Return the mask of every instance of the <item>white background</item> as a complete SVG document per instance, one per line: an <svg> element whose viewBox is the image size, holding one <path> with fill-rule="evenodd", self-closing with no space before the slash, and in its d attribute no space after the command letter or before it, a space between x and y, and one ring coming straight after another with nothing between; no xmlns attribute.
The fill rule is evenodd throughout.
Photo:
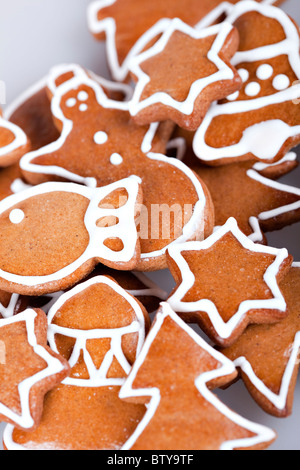
<svg viewBox="0 0 300 470"><path fill-rule="evenodd" d="M48 73L49 69L54 65L64 62L76 62L105 77L109 77L106 64L103 44L96 42L89 33L86 20L86 10L89 0L0 0L0 79L5 81L7 89L7 105L28 87ZM279 436L272 449L290 450L294 449L300 450L300 381L295 392L295 403L293 417L281 420L268 416L255 404L245 389L242 383L238 383L225 392L218 392L219 396L237 412L250 419L271 427L277 431ZM296 260L300 262L300 223L273 234L268 234L269 244L279 247L287 247ZM300 23L300 15L299 0L287 0L283 8L289 13ZM167 289L171 288L172 282L166 271L151 276ZM284 177L283 182L299 186L300 180L300 168L291 175Z"/></svg>

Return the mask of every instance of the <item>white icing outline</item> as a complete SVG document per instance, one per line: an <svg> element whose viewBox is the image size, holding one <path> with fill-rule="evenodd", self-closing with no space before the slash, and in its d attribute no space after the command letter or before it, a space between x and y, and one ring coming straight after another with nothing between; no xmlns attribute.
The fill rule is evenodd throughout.
<svg viewBox="0 0 300 470"><path fill-rule="evenodd" d="M138 298L144 296L149 297L153 297L157 298L162 301L163 301L167 300L168 296L169 296L167 292L162 289L153 281L147 276L144 273L135 271L131 273L142 283L147 287L145 289L127 290L128 293L133 296Z"/></svg>
<svg viewBox="0 0 300 470"><path fill-rule="evenodd" d="M92 387L119 386L123 385L125 378L107 378L107 374L112 364L114 358L116 358L127 376L130 372L131 366L127 360L122 350L122 336L132 333L138 333L138 341L136 353L136 358L140 352L145 339L145 320L143 312L136 299L132 296L114 281L105 276L97 276L76 286L68 292L63 294L51 308L48 314L48 341L52 350L59 353L55 341L55 335L58 334L76 339L76 343L69 361L70 367L73 368L79 360L81 352L83 352L84 359L89 375L89 379L78 379L70 377L66 378L62 383L66 385L81 387ZM115 291L116 295L123 297L130 305L136 314L136 319L129 326L121 328L80 330L65 327L61 327L52 323L56 314L67 301L95 284L102 284L106 285ZM87 339L111 338L111 349L107 352L99 369L96 368L88 351L86 345Z"/></svg>
<svg viewBox="0 0 300 470"><path fill-rule="evenodd" d="M221 445L220 450L232 450L238 448L245 448L255 446L265 442L272 441L276 436L273 431L265 427L251 422L232 411L217 398L207 387L207 383L217 378L231 375L235 370L234 364L223 355L211 347L185 323L178 317L168 304L162 303L154 324L147 337L140 355L138 357L126 381L120 390L119 397L122 399L126 398L150 396L151 400L147 407L147 412L133 434L125 444L121 450L128 450L132 448L155 414L161 399L159 388L151 388L139 389L133 388L134 381L139 370L146 358L150 348L161 328L165 319L169 317L186 333L193 339L198 346L206 351L222 365L219 368L202 374L195 379L195 386L203 397L221 413L234 423L256 434L254 437L227 441Z"/></svg>
<svg viewBox="0 0 300 470"><path fill-rule="evenodd" d="M286 367L283 375L279 394L272 392L255 373L250 362L244 356L237 358L234 362L237 368L241 369L256 389L272 404L279 410L284 410L287 404L287 401L290 385L297 362L299 358L298 356L300 349L300 331L297 331L294 341L289 360ZM300 263L293 263L293 267L300 269Z"/></svg>
<svg viewBox="0 0 300 470"><path fill-rule="evenodd" d="M159 103L172 108L185 115L190 115L194 112L195 102L204 89L217 81L234 80L234 73L230 66L221 59L219 55L228 37L233 30L233 26L226 22L201 30L200 31L189 26L179 19L175 17L170 23L161 37L154 46L132 59L130 63L130 70L137 78L137 82L129 108L131 115L135 116L141 111L148 107ZM175 32L180 32L196 40L202 39L212 36L216 37L207 55L208 60L216 66L218 71L206 77L199 78L191 86L187 98L183 101L178 101L166 92L162 91L154 93L149 97L142 100L141 98L145 88L151 80L150 76L145 73L142 68L142 63L155 56L160 54L165 48Z"/></svg>
<svg viewBox="0 0 300 470"><path fill-rule="evenodd" d="M73 66L73 72L76 73L75 77L54 90L55 82L56 78L67 71L59 66L54 69L49 79L49 88L55 91L52 102L52 112L55 118L63 123L63 129L61 135L58 140L36 151L28 153L21 158L20 165L21 169L28 172L50 175L54 175L79 183L94 187L97 185L95 178L86 178L57 166L38 165L31 162L37 157L60 149L73 129L73 122L65 117L60 107L60 102L63 96L70 90L75 89L84 84L93 89L95 93L99 105L105 108L117 109L128 112L128 103L124 102L119 102L108 99L101 87L86 74L85 70L78 66ZM154 252L142 254L140 259L145 260L156 258L164 255L168 247L175 243L186 241L194 237L199 228L203 229L203 216L206 204L206 200L202 185L192 170L179 160L160 154L151 152L152 143L160 123L152 123L149 128L140 147L145 156L151 160L157 160L173 166L178 169L188 177L194 187L198 200L195 205L192 217L183 228L182 235L167 246L160 250Z"/></svg>
<svg viewBox="0 0 300 470"><path fill-rule="evenodd" d="M181 273L182 281L176 290L167 301L174 310L179 313L196 312L205 312L208 316L213 327L217 335L223 339L228 339L233 333L240 323L246 316L248 312L254 309L274 309L285 312L287 307L285 300L281 292L277 282L276 277L284 260L288 258L288 251L285 249L278 249L264 246L253 243L248 237L241 232L235 219L230 217L225 225L216 230L210 237L201 242L190 242L172 247L169 251L169 255L177 266ZM263 253L273 255L276 257L275 261L269 266L264 275L264 281L269 288L273 295L273 299L262 299L248 300L241 302L237 311L228 322L224 322L214 303L207 299L202 299L191 302L185 302L182 300L195 283L195 277L181 252L206 250L212 247L228 233L231 233L235 238L245 249L255 253Z"/></svg>
<svg viewBox="0 0 300 470"><path fill-rule="evenodd" d="M37 317L37 313L32 309L28 309L23 312L10 318L0 320L0 328L14 323L25 322L28 336L28 343L33 349L36 355L40 356L47 364L46 368L30 377L27 378L18 385L21 407L21 415L14 412L4 404L0 403L0 413L4 415L21 427L25 429L29 429L33 427L34 423L30 410L29 399L31 388L39 382L50 376L58 374L64 370L64 367L60 361L54 357L42 346L37 343L37 339L35 333L35 318Z"/></svg>
<svg viewBox="0 0 300 470"><path fill-rule="evenodd" d="M3 115L5 119L9 120L16 111L28 100L48 85L51 85L50 89L53 94L56 88L54 84L49 83L49 75L44 77L26 90L22 93L9 105L4 109ZM132 90L130 86L126 84L120 83L116 83L106 79L96 74L89 70L86 72L97 82L103 87L109 91L113 91L120 92L124 94L125 101L130 101L132 94ZM55 67L60 67L61 71L69 72L74 70L75 75L78 65L74 64L63 64Z"/></svg>
<svg viewBox="0 0 300 470"><path fill-rule="evenodd" d="M279 119L278 120L264 121L245 129L243 136L239 142L230 146L217 148L211 147L205 142L206 132L215 117L245 113L266 107L273 104L278 104L288 101L292 101L299 98L299 90L297 86L292 86L287 89L270 95L244 101L228 102L224 104L214 103L209 110L195 135L193 144L194 152L201 160L209 162L225 158L232 159L242 156L250 152L253 153L253 142L261 138L261 142L256 142L255 154L258 159L265 160L274 159L282 146L287 140L300 134L300 126L290 126ZM296 27L289 17L279 8L265 4L244 0L231 7L228 11L229 15L225 21L234 24L238 17L249 11L256 11L268 17L276 19L282 26L286 35L286 39L278 43L251 50L236 53L232 61L234 66L244 62L254 62L275 57L281 54L287 55L291 66L296 76L300 79L300 59L299 55L300 43L299 33ZM268 123L277 126L274 131L276 138L272 149L266 154L265 142L263 138ZM279 123L281 127L279 133ZM252 131L249 135L249 129Z"/></svg>
<svg viewBox="0 0 300 470"><path fill-rule="evenodd" d="M104 259L116 263L129 262L135 255L138 238L137 230L135 220L137 199L141 180L135 176L132 176L107 186L100 188L91 188L71 183L46 183L32 187L22 192L10 196L0 202L0 215L21 202L33 197L54 192L64 192L78 194L90 200L90 203L85 214L84 223L90 238L88 246L80 257L69 265L52 274L40 276L26 276L18 275L6 272L0 269L0 277L10 282L27 286L34 286L47 284L47 283L61 280L69 276L83 265L88 259ZM110 208L101 208L97 205L111 193L119 189L124 189L127 191L128 199L125 205L116 209ZM122 250L118 252L114 252L103 244L106 239L116 237L121 239L124 246ZM95 224L100 218L110 216L116 217L119 222L118 224L110 227L99 227Z"/></svg>
<svg viewBox="0 0 300 470"><path fill-rule="evenodd" d="M14 140L10 143L4 146L0 146L0 164L2 158L7 156L11 153L21 148L22 147L27 145L28 141L26 135L21 128L10 122L0 116L0 133L2 128L9 130L14 136Z"/></svg>

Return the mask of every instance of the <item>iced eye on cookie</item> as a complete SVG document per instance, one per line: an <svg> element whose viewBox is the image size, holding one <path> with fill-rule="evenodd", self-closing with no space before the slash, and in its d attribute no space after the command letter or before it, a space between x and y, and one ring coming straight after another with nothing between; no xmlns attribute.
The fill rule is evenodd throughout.
<svg viewBox="0 0 300 470"><path fill-rule="evenodd" d="M10 222L14 224L18 224L22 222L25 217L25 216L24 212L20 209L14 209L10 212L9 216Z"/></svg>

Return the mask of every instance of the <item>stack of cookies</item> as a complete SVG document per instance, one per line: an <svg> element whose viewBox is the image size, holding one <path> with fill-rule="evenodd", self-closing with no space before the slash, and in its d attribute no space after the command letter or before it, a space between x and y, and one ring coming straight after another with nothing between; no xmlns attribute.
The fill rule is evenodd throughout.
<svg viewBox="0 0 300 470"><path fill-rule="evenodd" d="M220 401L212 390L229 387L240 377L261 409L279 418L291 415L299 362L300 338L300 266L286 250L268 246L266 233L300 221L300 190L277 181L297 167L297 156L291 150L300 143L300 27L278 6L279 1L164 0L101 0L92 2L87 13L90 29L97 39L107 41L107 58L113 82L98 76L78 64L60 64L4 111L0 118L0 421L5 421L4 444L5 449L92 450L185 450L266 449L276 440L276 432L237 414ZM145 274L168 269L177 284L172 292L165 292Z"/></svg>

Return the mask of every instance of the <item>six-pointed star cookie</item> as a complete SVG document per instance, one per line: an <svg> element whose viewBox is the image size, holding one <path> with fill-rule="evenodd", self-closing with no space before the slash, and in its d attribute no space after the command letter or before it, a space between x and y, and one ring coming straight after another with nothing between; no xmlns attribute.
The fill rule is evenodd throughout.
<svg viewBox="0 0 300 470"><path fill-rule="evenodd" d="M218 20L228 9L228 1L218 0L151 0L97 0L90 4L88 12L88 22L91 32L100 40L106 39L107 58L113 78L118 81L124 81L128 74L128 68L131 58L141 52L147 45L158 37L165 29L171 19L178 18L190 25L194 26L214 9L213 20ZM239 0L230 0L230 3L235 4ZM211 18L209 14L208 24L211 24Z"/></svg>
<svg viewBox="0 0 300 470"><path fill-rule="evenodd" d="M226 22L198 31L187 25L178 19L174 19L160 39L154 46L132 60L130 66L130 70L137 81L136 87L130 105L130 113L138 124L143 125L158 121L164 121L171 119L181 127L193 130L198 128L212 102L226 97L241 88L242 83L239 73L230 65L230 60L238 48L238 34L236 29Z"/></svg>
<svg viewBox="0 0 300 470"><path fill-rule="evenodd" d="M53 178L58 179L63 178L86 184L93 182L99 186L114 182L131 175L138 175L142 180L142 187L144 199L140 223L140 231L142 255L138 270L154 270L166 267L165 251L170 244L195 238L201 239L212 231L213 211L210 196L196 175L188 167L178 160L169 158L156 152L164 152L173 125L169 123L141 127L134 123L126 109L127 103L109 100L97 81L92 80L82 68L77 66L76 75L53 90L53 85L60 78L61 68L54 70L50 78L51 87L53 91L52 110L55 119L62 127L62 133L57 141L37 151L29 153L22 158L21 165L25 178L33 184ZM161 218L161 213L165 210L165 216Z"/></svg>
<svg viewBox="0 0 300 470"><path fill-rule="evenodd" d="M5 167L10 165L16 162L24 153L28 152L30 147L28 139L23 130L11 122L8 121L2 117L2 112L0 109L0 167Z"/></svg>
<svg viewBox="0 0 300 470"><path fill-rule="evenodd" d="M278 284L284 277L288 271L292 262L292 258L284 248L280 250L255 244L239 230L236 220L231 217L224 226L216 230L214 234L202 242L188 242L168 249L168 264L177 286L167 301L185 321L198 323L214 342L222 346L229 346L239 337L250 323L272 323L284 318L288 314L286 303Z"/></svg>
<svg viewBox="0 0 300 470"><path fill-rule="evenodd" d="M11 423L22 429L33 429L39 422L42 414L44 395L62 381L68 374L70 369L67 361L51 350L47 345L47 320L45 314L40 310L29 309L11 318L0 320L0 340L1 350L0 373L1 382L0 395L0 420Z"/></svg>
<svg viewBox="0 0 300 470"><path fill-rule="evenodd" d="M284 320L273 325L255 325L249 327L232 347L221 351L234 362L240 370L241 376L252 396L265 411L279 417L286 417L292 413L294 393L299 365L300 337L300 263L294 263L293 267L284 280L280 285L288 306L289 314Z"/></svg>
<svg viewBox="0 0 300 470"><path fill-rule="evenodd" d="M264 233L280 229L300 220L300 188L293 187L276 181L280 177L285 175L297 167L297 155L291 152L280 161L275 164L266 164L254 161L233 163L222 167L210 167L201 163L195 156L188 144L183 160L206 184L212 197L215 209L215 226L222 226L231 216L236 219L240 228L252 241L262 243L265 239Z"/></svg>
<svg viewBox="0 0 300 470"><path fill-rule="evenodd" d="M223 3L223 0L189 0L184 1L180 0L153 0L150 2L147 0L99 0L91 3L88 12L88 21L91 32L99 39L107 38L107 57L114 80L123 81L128 76L128 69L131 58L140 53L149 42L153 40L165 30L166 26L170 23L170 19L179 18L189 25L194 26L208 13L214 8ZM231 0L231 3L236 3L238 0Z"/></svg>
<svg viewBox="0 0 300 470"><path fill-rule="evenodd" d="M147 412L133 434L122 449L127 450L172 450L176 449L196 450L262 449L269 446L275 437L273 431L244 419L225 406L210 390L228 383L235 377L236 371L232 362L212 348L177 316L167 303L162 303L151 330L146 339L144 346L120 392L120 397L134 403L147 404Z"/></svg>
<svg viewBox="0 0 300 470"><path fill-rule="evenodd" d="M238 2L226 20L234 25L240 33L240 43L239 50L231 62L238 70L244 83L240 92L232 95L225 100L212 105L195 135L194 142L194 150L197 157L211 165L221 165L225 163L254 159L270 163L280 160L288 151L300 142L300 109L297 105L299 98L300 60L300 47L299 28L282 9L276 7L247 0Z"/></svg>

